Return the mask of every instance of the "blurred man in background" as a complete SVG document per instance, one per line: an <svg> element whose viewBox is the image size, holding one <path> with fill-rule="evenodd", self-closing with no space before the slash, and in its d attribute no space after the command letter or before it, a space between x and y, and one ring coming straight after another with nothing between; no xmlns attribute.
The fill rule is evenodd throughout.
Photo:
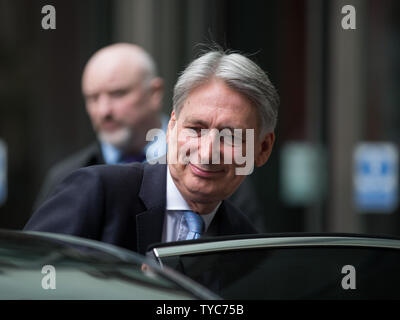
<svg viewBox="0 0 400 320"><path fill-rule="evenodd" d="M36 208L43 202L58 183L74 170L83 167L100 164L112 164L144 161L147 149L152 144L145 140L148 129L157 128L167 129L168 118L161 113L161 104L163 93L163 80L156 76L156 67L150 55L139 46L125 43L118 43L101 49L90 58L84 69L82 77L82 90L86 105L86 109L98 139L89 146L68 157L51 168L46 178L35 205ZM166 153L166 141L155 141L160 156Z"/></svg>
<svg viewBox="0 0 400 320"><path fill-rule="evenodd" d="M118 43L103 48L96 52L89 60L84 69L82 77L82 91L85 101L87 111L98 140L90 145L58 163L50 169L35 204L35 208L39 207L48 197L55 187L59 183L72 172L82 167L100 164L112 164L136 162L142 162L166 155L166 140L159 136L155 141L146 141L146 135L149 130L159 128L166 132L169 118L161 113L163 92L163 80L157 76L156 66L151 56L142 48L134 44ZM230 200L247 214L259 231L264 231L263 211L259 209L258 201L253 187L250 181L247 179L232 196Z"/></svg>

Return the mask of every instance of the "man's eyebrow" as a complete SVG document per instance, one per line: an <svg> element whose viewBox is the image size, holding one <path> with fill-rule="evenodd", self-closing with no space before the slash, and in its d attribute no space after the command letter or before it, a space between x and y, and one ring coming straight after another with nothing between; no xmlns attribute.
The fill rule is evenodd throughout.
<svg viewBox="0 0 400 320"><path fill-rule="evenodd" d="M133 87L134 89L134 85L126 84L122 85L119 85L111 87L108 90L108 92L123 91L128 91L132 89Z"/></svg>
<svg viewBox="0 0 400 320"><path fill-rule="evenodd" d="M200 119L198 119L188 118L183 121L184 125L199 125L207 128L208 127L208 123ZM222 127L218 127L217 129L220 131L227 129L228 130L233 134L235 129L246 130L245 128L237 128L229 126L226 126Z"/></svg>
<svg viewBox="0 0 400 320"><path fill-rule="evenodd" d="M240 127L235 127L225 126L227 127L222 127L217 129L221 131L226 129L232 132L233 134L235 130L239 130L244 131L248 129Z"/></svg>
<svg viewBox="0 0 400 320"><path fill-rule="evenodd" d="M183 123L187 125L187 124L200 125L206 127L209 125L204 121L199 119L186 118L188 119L185 119Z"/></svg>

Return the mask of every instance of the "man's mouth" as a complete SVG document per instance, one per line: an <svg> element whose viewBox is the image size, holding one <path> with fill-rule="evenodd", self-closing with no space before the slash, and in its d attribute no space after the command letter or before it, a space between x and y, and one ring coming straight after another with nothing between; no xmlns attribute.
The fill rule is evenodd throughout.
<svg viewBox="0 0 400 320"><path fill-rule="evenodd" d="M119 129L121 127L119 123L114 121L104 121L100 124L101 130L108 131L113 131Z"/></svg>
<svg viewBox="0 0 400 320"><path fill-rule="evenodd" d="M207 167L209 168L200 167L191 163L189 163L189 166L191 170L194 175L199 176L205 178L211 178L216 177L224 173L225 170L220 168L213 168Z"/></svg>

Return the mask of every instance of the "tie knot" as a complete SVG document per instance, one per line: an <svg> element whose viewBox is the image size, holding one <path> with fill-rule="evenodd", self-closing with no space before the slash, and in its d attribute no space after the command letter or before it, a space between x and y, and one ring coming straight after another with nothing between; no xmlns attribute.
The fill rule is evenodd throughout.
<svg viewBox="0 0 400 320"><path fill-rule="evenodd" d="M185 211L184 214L189 230L186 241L187 240L197 239L200 237L204 230L204 222L202 218L197 213L190 211Z"/></svg>

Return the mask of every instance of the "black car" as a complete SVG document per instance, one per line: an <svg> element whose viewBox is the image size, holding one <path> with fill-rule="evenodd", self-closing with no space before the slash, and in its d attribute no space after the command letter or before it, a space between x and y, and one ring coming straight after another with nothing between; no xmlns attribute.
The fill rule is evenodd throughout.
<svg viewBox="0 0 400 320"><path fill-rule="evenodd" d="M270 234L201 239L190 241L158 244L152 247L148 254L153 256L161 265L171 267L210 289L215 293L226 299L360 299L400 299L400 239L356 234Z"/></svg>
<svg viewBox="0 0 400 320"><path fill-rule="evenodd" d="M219 297L201 286L171 270L166 269L162 270L157 264L135 253L108 244L66 235L37 232L25 232L5 230L0 230L0 300L29 299L39 300L46 299L56 300L65 299L71 300L112 299L124 300L129 299L152 300L179 299L219 299Z"/></svg>

